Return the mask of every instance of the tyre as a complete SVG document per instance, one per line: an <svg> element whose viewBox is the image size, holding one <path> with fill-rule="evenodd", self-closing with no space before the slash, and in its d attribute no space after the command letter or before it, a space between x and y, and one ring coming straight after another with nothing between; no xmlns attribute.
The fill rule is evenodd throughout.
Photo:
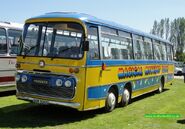
<svg viewBox="0 0 185 129"><path fill-rule="evenodd" d="M164 89L164 82L161 78L160 84L158 89L158 93L162 93Z"/></svg>
<svg viewBox="0 0 185 129"><path fill-rule="evenodd" d="M122 99L120 103L120 107L121 105L122 107L128 105L130 103L131 99L131 92L126 88L124 88L122 96Z"/></svg>
<svg viewBox="0 0 185 129"><path fill-rule="evenodd" d="M106 112L110 112L115 109L117 101L116 99L116 95L114 90L112 89L110 89L110 91L108 93L105 104L105 110Z"/></svg>

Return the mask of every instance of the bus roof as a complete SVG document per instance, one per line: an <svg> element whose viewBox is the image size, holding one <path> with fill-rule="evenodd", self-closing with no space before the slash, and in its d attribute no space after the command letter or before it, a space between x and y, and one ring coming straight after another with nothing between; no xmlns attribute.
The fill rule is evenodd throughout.
<svg viewBox="0 0 185 129"><path fill-rule="evenodd" d="M17 29L22 30L23 28L23 24L10 22L0 21L0 27L3 28L13 29Z"/></svg>
<svg viewBox="0 0 185 129"><path fill-rule="evenodd" d="M87 14L72 12L52 12L50 13L46 13L46 14L35 17L29 19L27 20L42 18L71 18L78 19L84 22L85 23L89 23L101 25L122 30L135 34L143 36L154 39L155 40L159 40L159 41L168 43L172 45L172 43L167 40L164 39L154 35L147 33L131 28L130 27L115 23L115 22L104 20L98 18Z"/></svg>

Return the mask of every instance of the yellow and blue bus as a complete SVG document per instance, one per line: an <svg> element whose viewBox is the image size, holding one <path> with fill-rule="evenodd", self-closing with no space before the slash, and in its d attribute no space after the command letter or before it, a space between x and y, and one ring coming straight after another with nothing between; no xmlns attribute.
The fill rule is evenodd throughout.
<svg viewBox="0 0 185 129"><path fill-rule="evenodd" d="M99 19L95 17L85 14L65 12L53 12L28 19L25 23L23 35L20 41L22 45L20 54L17 58L17 64L16 87L17 91L16 95L18 99L30 101L43 104L55 104L74 108L80 111L96 109L105 107L105 111L112 111L118 104L124 106L130 103L132 98L154 91L162 92L164 87L172 83L174 70L172 44L170 42L152 35L145 33L111 22Z"/></svg>

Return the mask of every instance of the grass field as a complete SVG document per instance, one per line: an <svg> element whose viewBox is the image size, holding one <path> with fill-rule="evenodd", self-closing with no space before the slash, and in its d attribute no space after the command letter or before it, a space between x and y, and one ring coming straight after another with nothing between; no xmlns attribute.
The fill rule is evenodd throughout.
<svg viewBox="0 0 185 129"><path fill-rule="evenodd" d="M41 128L48 129L46 128L61 129L185 129L185 85L182 80L175 80L172 86L167 88L162 94L157 94L154 92L134 99L132 103L126 107L122 108L120 107L116 108L113 112L109 113L104 113L102 109L93 111L79 112L75 110L58 106L48 105L39 105L19 100L18 101L14 95L6 96L1 95L0 100L0 128ZM181 118L147 118L143 116L146 114L180 114Z"/></svg>

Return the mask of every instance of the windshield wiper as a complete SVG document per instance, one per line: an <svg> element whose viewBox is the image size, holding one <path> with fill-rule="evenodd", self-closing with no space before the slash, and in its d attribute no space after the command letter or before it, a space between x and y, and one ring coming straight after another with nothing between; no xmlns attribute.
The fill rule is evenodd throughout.
<svg viewBox="0 0 185 129"><path fill-rule="evenodd" d="M38 44L34 46L31 47L29 45L28 49L26 51L24 50L25 53L23 57L25 58L28 53L35 48L38 47ZM27 48L25 47L24 49ZM30 47L30 48L29 47Z"/></svg>
<svg viewBox="0 0 185 129"><path fill-rule="evenodd" d="M64 52L68 50L70 50L75 48L77 47L71 46L73 47L69 47L65 49L64 49L59 52L60 54L55 54L57 53L53 54L53 56L51 57L51 61L52 60L57 57L59 56L57 55L59 55Z"/></svg>

